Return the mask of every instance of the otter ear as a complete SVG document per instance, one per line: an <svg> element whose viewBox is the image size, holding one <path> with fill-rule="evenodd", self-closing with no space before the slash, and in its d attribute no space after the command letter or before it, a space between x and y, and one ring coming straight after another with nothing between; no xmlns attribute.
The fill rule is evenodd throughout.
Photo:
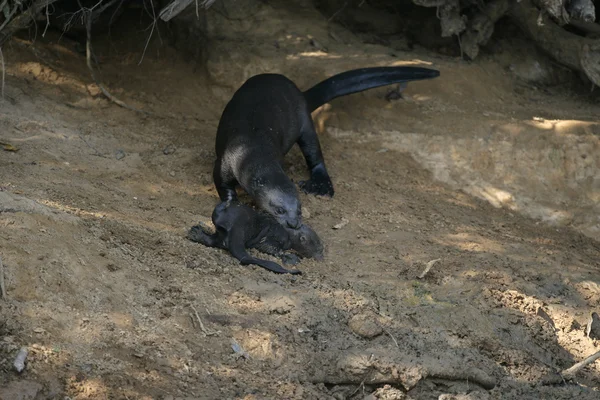
<svg viewBox="0 0 600 400"><path fill-rule="evenodd" d="M305 235L301 235L300 237L300 241L301 243L305 243L307 241L307 237Z"/></svg>

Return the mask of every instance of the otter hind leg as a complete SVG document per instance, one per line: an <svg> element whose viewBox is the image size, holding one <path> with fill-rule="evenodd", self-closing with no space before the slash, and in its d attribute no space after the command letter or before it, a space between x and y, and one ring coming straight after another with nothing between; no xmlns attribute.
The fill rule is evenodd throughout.
<svg viewBox="0 0 600 400"><path fill-rule="evenodd" d="M301 271L297 270L288 270L282 267L278 264L274 262L253 257L247 253L245 246L244 233L241 228L236 227L229 232L228 248L230 252L235 258L239 260L242 265L254 264L273 272L284 274L301 274Z"/></svg>
<svg viewBox="0 0 600 400"><path fill-rule="evenodd" d="M206 246L210 247L214 247L223 248L223 242L221 239L219 232L213 234L207 233L208 229L204 224L200 224L194 226L188 231L187 238L194 242L200 243Z"/></svg>

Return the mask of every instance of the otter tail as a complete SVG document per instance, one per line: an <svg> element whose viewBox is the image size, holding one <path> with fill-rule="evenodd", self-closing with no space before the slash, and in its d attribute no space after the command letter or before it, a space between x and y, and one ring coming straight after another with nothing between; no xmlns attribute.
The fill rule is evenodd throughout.
<svg viewBox="0 0 600 400"><path fill-rule="evenodd" d="M307 102L310 113L327 102L339 97L390 84L417 80L430 79L440 76L440 71L431 69L418 67L404 67L376 67L357 69L344 72L333 76L317 84L304 92L304 96Z"/></svg>
<svg viewBox="0 0 600 400"><path fill-rule="evenodd" d="M268 270L276 273L287 274L287 273L295 275L302 274L301 271L295 269L289 270L284 268L278 264L274 262L266 260L260 259L248 255L239 261L244 265L251 264L257 265Z"/></svg>

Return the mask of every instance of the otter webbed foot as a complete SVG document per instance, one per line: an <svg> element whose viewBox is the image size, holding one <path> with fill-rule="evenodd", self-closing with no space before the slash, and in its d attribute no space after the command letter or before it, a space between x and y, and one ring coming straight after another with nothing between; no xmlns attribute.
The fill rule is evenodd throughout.
<svg viewBox="0 0 600 400"><path fill-rule="evenodd" d="M333 197L334 193L333 185L325 167L323 164L319 164L311 170L311 178L307 181L300 181L299 184L300 188L306 193L316 195Z"/></svg>
<svg viewBox="0 0 600 400"><path fill-rule="evenodd" d="M205 224L201 223L194 226L188 231L187 236L188 239L194 242L200 243L206 246L211 247L219 247L217 241L218 243L217 235L208 233L206 232L210 232L209 228Z"/></svg>
<svg viewBox="0 0 600 400"><path fill-rule="evenodd" d="M280 257L284 265L295 265L299 263L300 262L300 258L295 254L291 253L283 253Z"/></svg>

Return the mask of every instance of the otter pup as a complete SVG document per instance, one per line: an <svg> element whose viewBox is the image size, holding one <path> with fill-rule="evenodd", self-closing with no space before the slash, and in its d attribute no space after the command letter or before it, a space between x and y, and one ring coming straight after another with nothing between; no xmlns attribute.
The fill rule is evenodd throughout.
<svg viewBox="0 0 600 400"><path fill-rule="evenodd" d="M277 273L302 274L299 270L288 270L274 262L253 257L247 253L246 248L254 248L262 252L279 257L286 263L295 264L299 261L297 255L285 251L292 249L300 256L307 258L323 259L323 246L319 237L310 227L304 224L293 230L284 228L274 217L267 213L258 211L247 205L242 204L236 201L220 202L215 208L212 214L212 219L217 231L213 234L206 233L205 227L199 225L193 226L189 231L187 237L194 242L198 242L210 247L217 247L227 250L244 265L254 264Z"/></svg>
<svg viewBox="0 0 600 400"><path fill-rule="evenodd" d="M312 121L311 112L334 98L389 84L439 77L439 71L417 67L373 67L353 70L338 74L323 81L303 93L288 77L277 74L259 74L248 79L235 93L223 111L218 126L215 149L217 157L213 172L214 182L221 201L237 200L235 189L238 183L257 203L259 207L272 215L284 226L296 229L301 226L301 204L294 184L285 173L282 166L282 160L296 142L300 146L310 172L310 180L298 183L305 192L317 195L333 196L334 189L324 162L319 141Z"/></svg>

